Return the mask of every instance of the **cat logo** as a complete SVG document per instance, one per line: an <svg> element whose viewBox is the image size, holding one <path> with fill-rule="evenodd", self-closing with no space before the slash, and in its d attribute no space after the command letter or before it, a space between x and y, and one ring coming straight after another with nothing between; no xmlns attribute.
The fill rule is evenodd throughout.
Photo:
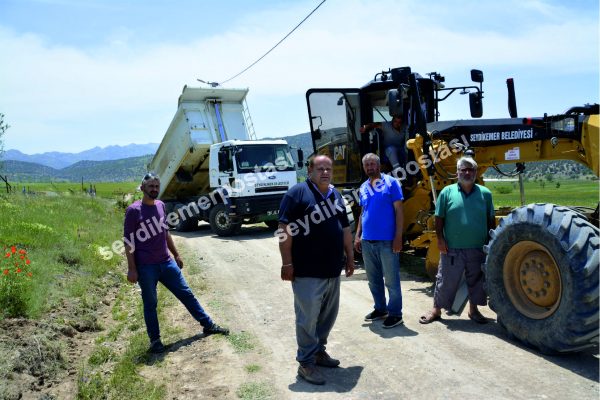
<svg viewBox="0 0 600 400"><path fill-rule="evenodd" d="M346 149L346 145L339 145L334 147L334 160L344 160L345 158Z"/></svg>

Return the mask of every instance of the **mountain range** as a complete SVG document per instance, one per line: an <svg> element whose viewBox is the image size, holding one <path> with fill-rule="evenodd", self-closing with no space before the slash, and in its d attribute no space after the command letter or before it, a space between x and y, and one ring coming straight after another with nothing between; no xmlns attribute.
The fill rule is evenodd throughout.
<svg viewBox="0 0 600 400"><path fill-rule="evenodd" d="M17 182L72 181L103 182L137 181L147 170L147 165L151 160L159 145L155 142L146 144L130 144L126 146L110 146L102 148L97 147L78 153L49 152L38 154L28 155L16 150L7 150L0 160L0 174L8 176L10 181ZM575 179L593 176L593 172L578 163L567 161L555 161L553 162L535 162L527 163L524 175L528 179L544 179L550 175L559 179ZM309 132L280 138L286 140L292 148L302 148L305 160L312 154L312 143ZM502 178L503 176L492 169L488 169L485 173L485 178ZM509 172L514 166L503 165L500 169L505 172ZM301 177L306 176L306 168L298 172Z"/></svg>
<svg viewBox="0 0 600 400"><path fill-rule="evenodd" d="M102 148L97 147L77 153L51 152L30 155L22 153L18 150L11 149L4 152L2 159L6 161L19 161L39 164L56 169L62 169L81 161L98 161L115 160L154 154L158 148L159 143L149 143L147 144L132 144L121 146L115 145Z"/></svg>
<svg viewBox="0 0 600 400"><path fill-rule="evenodd" d="M0 158L0 174L8 176L9 180L15 182L79 181L83 179L87 182L107 182L136 181L147 171L147 167L158 147L159 143L148 143L146 144L131 144L124 146L95 147L78 153L48 152L29 155L16 150L6 150ZM303 148L305 159L312 153L312 144L309 133L281 138L287 140L292 147Z"/></svg>

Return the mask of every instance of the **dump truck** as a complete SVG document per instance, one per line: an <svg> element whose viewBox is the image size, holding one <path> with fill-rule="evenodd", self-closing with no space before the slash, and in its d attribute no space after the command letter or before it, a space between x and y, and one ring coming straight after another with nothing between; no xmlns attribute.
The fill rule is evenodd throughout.
<svg viewBox="0 0 600 400"><path fill-rule="evenodd" d="M584 165L599 176L599 104L570 107L563 114L526 118L518 118L513 79L507 79L509 118L483 119L483 71L471 70L471 82L464 86L446 87L443 75L434 71L423 76L406 67L378 71L370 82L357 89L317 88L307 90L306 97L314 153L329 155L333 160L333 179L350 203L356 198L356 190L366 178L361 165L362 156L370 152L379 154L382 160L382 171L391 173L401 180L404 196L404 230L405 248L425 255L425 268L430 277L435 277L439 259L435 232L434 215L437 194L446 186L456 182L456 160L463 155L471 155L479 165L477 183L484 184L483 173L491 167L503 174L521 178L527 162L555 160L572 160ZM550 204L525 204L522 182L520 178L522 207L496 210L497 228L490 232L490 240L484 249L487 254L484 270L490 307L496 312L498 323L512 336L546 353L571 352L598 345L599 323L599 246L598 209ZM360 132L363 125L389 120L394 115L401 116L407 136L408 162L393 171L385 161L381 131ZM468 94L471 119L440 120L440 104L454 93ZM355 202L353 208L356 215L359 211Z"/></svg>
<svg viewBox="0 0 600 400"><path fill-rule="evenodd" d="M279 204L287 189L297 183L297 167L303 164L301 149L294 160L289 144L284 140L256 140L246 100L248 89L213 88L191 87L185 86L178 100L177 109L160 145L147 169L157 174L162 182L158 198L165 203L167 213L173 216L167 223L178 231L189 231L197 228L199 221L208 221L213 232L221 237L239 233L242 224L264 222L271 227L276 227Z"/></svg>

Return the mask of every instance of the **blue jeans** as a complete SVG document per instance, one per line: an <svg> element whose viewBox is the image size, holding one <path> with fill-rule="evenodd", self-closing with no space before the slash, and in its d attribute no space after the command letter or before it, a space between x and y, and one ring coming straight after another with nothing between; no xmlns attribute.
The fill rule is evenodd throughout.
<svg viewBox="0 0 600 400"><path fill-rule="evenodd" d="M144 316L148 335L151 342L160 338L160 332L157 311L157 283L160 282L184 305L193 317L204 327L210 326L214 323L201 306L189 287L179 267L173 259L169 259L169 261L158 264L137 265L138 275L138 283L141 289L142 293Z"/></svg>
<svg viewBox="0 0 600 400"><path fill-rule="evenodd" d="M326 279L322 278L302 277L296 277L292 283L294 295L294 304L296 319L296 335L298 347L296 360L302 365L314 364L315 353L325 350L327 339L337 317L339 307L340 277Z"/></svg>
<svg viewBox="0 0 600 400"><path fill-rule="evenodd" d="M366 273L369 283L369 287L374 300L374 309L383 312L388 312L390 316L402 317L402 299L400 279L400 259L398 253L393 253L392 246L392 241L374 241L362 240L362 250ZM386 304L386 298L385 289L387 286L389 297L389 303Z"/></svg>
<svg viewBox="0 0 600 400"><path fill-rule="evenodd" d="M399 167L405 167L407 162L407 155L404 147L393 145L385 147L384 151L386 156L392 167L393 170Z"/></svg>

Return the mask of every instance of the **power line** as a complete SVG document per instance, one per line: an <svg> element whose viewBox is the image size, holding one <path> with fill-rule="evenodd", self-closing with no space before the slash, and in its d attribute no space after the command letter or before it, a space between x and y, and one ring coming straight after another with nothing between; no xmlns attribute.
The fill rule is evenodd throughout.
<svg viewBox="0 0 600 400"><path fill-rule="evenodd" d="M316 7L299 23L284 37L276 44L264 54L259 58L239 73L224 81L218 84L221 85L230 81L239 76L248 70L264 58L288 37L303 23L327 0L324 0Z"/></svg>

